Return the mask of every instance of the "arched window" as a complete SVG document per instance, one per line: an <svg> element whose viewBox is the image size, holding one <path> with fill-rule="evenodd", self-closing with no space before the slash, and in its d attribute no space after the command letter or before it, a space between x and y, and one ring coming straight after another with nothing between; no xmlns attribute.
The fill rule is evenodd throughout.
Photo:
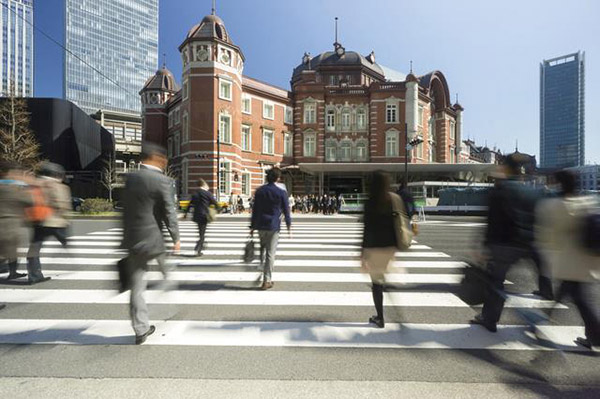
<svg viewBox="0 0 600 399"><path fill-rule="evenodd" d="M345 131L346 130L350 129L351 123L351 114L350 109L346 108L342 111L342 127Z"/></svg>
<svg viewBox="0 0 600 399"><path fill-rule="evenodd" d="M386 132L386 148L385 146L386 152L385 151L386 157L397 157L399 152L399 142L398 135L399 137L398 131L394 130Z"/></svg>
<svg viewBox="0 0 600 399"><path fill-rule="evenodd" d="M335 110L333 109L329 109L327 112L326 126L328 131L332 131L335 130Z"/></svg>
<svg viewBox="0 0 600 399"><path fill-rule="evenodd" d="M316 156L316 134L313 132L307 132L305 133L304 134L304 141L303 145L304 149L303 154L306 157L312 157Z"/></svg>
<svg viewBox="0 0 600 399"><path fill-rule="evenodd" d="M358 141L356 146L355 153L355 161L361 162L365 162L367 159L367 145L366 141L360 140L362 141Z"/></svg>
<svg viewBox="0 0 600 399"><path fill-rule="evenodd" d="M335 162L336 160L337 145L336 140L330 139L329 138L326 142L325 149L326 162Z"/></svg>
<svg viewBox="0 0 600 399"><path fill-rule="evenodd" d="M346 162L351 162L352 144L350 140L343 140L340 147L340 157L341 161Z"/></svg>
<svg viewBox="0 0 600 399"><path fill-rule="evenodd" d="M366 110L363 108L359 108L357 111L357 127L360 131L366 128L366 119L367 121L366 114Z"/></svg>

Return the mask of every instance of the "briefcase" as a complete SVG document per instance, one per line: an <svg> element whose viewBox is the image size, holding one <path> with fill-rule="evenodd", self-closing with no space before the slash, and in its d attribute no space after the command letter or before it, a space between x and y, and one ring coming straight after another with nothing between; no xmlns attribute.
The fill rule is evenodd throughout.
<svg viewBox="0 0 600 399"><path fill-rule="evenodd" d="M252 263L255 259L255 250L254 241L252 237L249 237L249 238L245 246L243 259L244 263Z"/></svg>
<svg viewBox="0 0 600 399"><path fill-rule="evenodd" d="M130 263L127 256L117 262L117 268L119 276L119 292L122 293L126 291L131 289L132 285L132 279L133 271L131 261Z"/></svg>
<svg viewBox="0 0 600 399"><path fill-rule="evenodd" d="M461 300L471 306L482 304L485 300L491 289L491 279L487 271L480 267L472 265L467 265L464 269L464 277L459 287L457 295Z"/></svg>

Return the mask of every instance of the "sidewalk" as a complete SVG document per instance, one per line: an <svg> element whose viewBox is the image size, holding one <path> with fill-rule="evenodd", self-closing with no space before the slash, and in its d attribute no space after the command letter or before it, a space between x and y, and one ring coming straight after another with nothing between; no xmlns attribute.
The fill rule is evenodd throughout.
<svg viewBox="0 0 600 399"><path fill-rule="evenodd" d="M318 398L322 399L359 398L473 398L481 399L504 398L535 398L596 397L600 392L600 387L556 386L536 384L466 383L434 382L370 381L312 381L290 380L214 380L131 378L82 379L74 378L0 378L0 395L5 398L108 398L197 398L201 397L220 398Z"/></svg>

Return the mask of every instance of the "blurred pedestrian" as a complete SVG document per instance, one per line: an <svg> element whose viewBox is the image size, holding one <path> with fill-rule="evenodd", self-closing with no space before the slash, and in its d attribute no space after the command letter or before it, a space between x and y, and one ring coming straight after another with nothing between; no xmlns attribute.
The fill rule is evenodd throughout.
<svg viewBox="0 0 600 399"><path fill-rule="evenodd" d="M40 252L44 242L47 238L54 237L65 247L67 246L67 230L69 223L65 216L72 210L71 192L68 186L63 183L65 172L61 165L49 162L45 162L40 166L39 177L30 187L34 203L28 214L28 218L33 224L33 235L27 255L28 282L32 285L52 279L43 275L40 259Z"/></svg>
<svg viewBox="0 0 600 399"><path fill-rule="evenodd" d="M124 226L122 247L128 250L129 254L127 258L131 272L131 284L130 313L136 337L135 344L142 344L155 330L155 326L149 324L148 308L144 298L146 286L144 275L149 260L159 257L166 252L165 244L160 225L164 222L174 243L174 252L180 251L179 233L176 210L172 193L172 180L163 174L167 164L166 151L160 146L145 142L142 147L142 164L140 170L128 175L123 193L124 201L123 220ZM156 215L164 215L163 221L156 220Z"/></svg>
<svg viewBox="0 0 600 399"><path fill-rule="evenodd" d="M198 225L199 239L195 247L195 249L197 256L202 256L203 254L206 230L208 222L209 207L212 205L218 210L219 206L216 200L210 191L208 185L204 179L200 179L199 182L200 189L195 193L193 195L189 205L184 214L184 218L186 218L189 211L193 208L193 221Z"/></svg>
<svg viewBox="0 0 600 399"><path fill-rule="evenodd" d="M581 314L585 327L585 337L578 337L575 342L585 347L595 350L600 350L600 319L598 315L598 303L591 298L592 286L600 277L600 256L590 253L583 245L583 220L598 205L597 200L591 197L576 196L576 178L571 172L565 171L555 173L555 178L560 185L560 197L543 200L536 209L537 217L536 237L545 260L547 260L552 277L562 282L555 300L560 301L566 296L570 296Z"/></svg>
<svg viewBox="0 0 600 399"><path fill-rule="evenodd" d="M25 208L33 205L33 201L27 190L27 186L15 173L19 166L3 160L0 163L0 259L5 260L8 264L8 273L7 280L15 279L27 276L26 274L18 272L18 247L21 240L21 232L24 224Z"/></svg>
<svg viewBox="0 0 600 399"><path fill-rule="evenodd" d="M288 201L290 209L290 212L293 212L295 209L296 201L294 196L290 195L289 196Z"/></svg>
<svg viewBox="0 0 600 399"><path fill-rule="evenodd" d="M369 196L364 208L364 224L361 259L361 265L364 271L369 272L372 283L372 293L376 314L370 318L369 322L380 328L384 328L383 295L386 273L394 259L396 251L403 249L402 241L410 240L408 226L409 221L402 200L397 194L390 192L390 178L383 172L377 171L372 173Z"/></svg>
<svg viewBox="0 0 600 399"><path fill-rule="evenodd" d="M232 214L236 214L237 212L237 195L232 191L229 198L229 205L230 213Z"/></svg>
<svg viewBox="0 0 600 399"><path fill-rule="evenodd" d="M256 190L252 212L250 229L253 236L254 230L258 230L260 245L261 264L263 276L263 281L261 289L266 290L273 287L272 277L280 229L281 219L281 215L284 215L289 237L291 238L291 218L287 192L281 189L276 185L281 176L281 171L277 168L272 168L267 173L267 183Z"/></svg>
<svg viewBox="0 0 600 399"><path fill-rule="evenodd" d="M489 198L487 228L485 236L484 247L490 259L488 265L491 281L490 291L485 300L481 314L476 316L470 323L482 325L491 332L496 332L505 301L504 296L500 294L504 287L505 277L511 266L522 260L531 260L536 266L539 276L538 280L539 290L533 292L549 300L553 298L551 281L534 242L534 229L535 207L540 194L530 186L524 182L523 170L526 159L524 154L515 153L507 156L502 167L502 173L496 181L495 187L490 190Z"/></svg>

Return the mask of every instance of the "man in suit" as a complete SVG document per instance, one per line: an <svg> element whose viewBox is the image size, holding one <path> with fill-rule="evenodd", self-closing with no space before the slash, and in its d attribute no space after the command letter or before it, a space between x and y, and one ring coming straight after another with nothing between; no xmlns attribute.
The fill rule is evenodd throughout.
<svg viewBox="0 0 600 399"><path fill-rule="evenodd" d="M204 247L205 234L208 221L209 206L214 205L218 211L219 210L219 206L216 200L209 190L207 183L201 178L199 182L200 189L193 195L189 205L184 214L184 218L187 218L188 212L192 209L194 209L193 216L193 221L198 224L199 239L196 245L195 250L198 256L202 256L203 255L202 251Z"/></svg>
<svg viewBox="0 0 600 399"><path fill-rule="evenodd" d="M149 324L148 308L143 296L146 288L144 277L148 261L164 255L166 248L160 226L164 223L167 228L174 243L174 252L180 251L180 242L176 211L172 189L172 180L163 174L167 164L166 151L160 146L150 143L144 143L141 156L142 162L140 170L127 176L124 192L124 207L123 216L124 230L122 248L129 250L128 262L130 262L131 280L130 312L134 331L136 336L136 345L144 342L148 336L155 332L155 327Z"/></svg>
<svg viewBox="0 0 600 399"><path fill-rule="evenodd" d="M260 246L261 262L263 270L263 279L262 290L267 290L273 287L272 274L279 235L282 213L284 214L289 236L291 237L291 219L287 193L276 185L281 176L281 171L277 168L273 168L267 172L267 183L259 188L255 194L255 202L252 210L251 225L250 227L252 235L254 230L258 230L260 242Z"/></svg>

